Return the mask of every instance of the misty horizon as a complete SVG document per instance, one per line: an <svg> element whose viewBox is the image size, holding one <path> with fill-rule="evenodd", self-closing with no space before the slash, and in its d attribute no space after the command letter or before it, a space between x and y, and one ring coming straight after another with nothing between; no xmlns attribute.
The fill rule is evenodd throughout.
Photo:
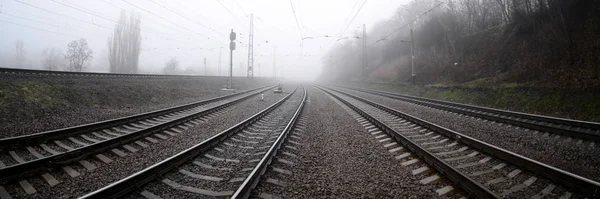
<svg viewBox="0 0 600 199"><path fill-rule="evenodd" d="M84 71L93 72L109 72L108 50L107 41L112 34L122 11L128 15L134 13L140 16L141 26L141 46L138 73L160 74L166 62L172 58L179 59L179 70L198 75L227 75L229 68L228 35L232 28L238 35L237 48L234 52L233 70L235 76L245 76L248 57L248 38L250 14L254 14L254 56L255 76L273 77L273 61L280 70L283 66L283 76L293 79L314 79L319 75L322 67L322 59L330 48L342 42L335 42L337 38L350 37L360 34L362 30L355 28L364 24L372 24L390 17L404 2L387 1L366 2L359 13L358 8L363 2L330 1L326 2L291 1L294 8L286 1L262 1L258 2L217 0L199 3L190 1L125 1L103 0L83 2L70 0L41 1L8 0L2 2L2 12L0 16L1 31L3 36L0 40L0 66L14 68L15 42L22 41L24 45L25 62L21 67L31 69L44 69L41 65L44 50L54 48L60 53L64 54L70 41L81 39L86 39L93 54L93 59L85 65ZM294 16L294 10L298 21L298 28ZM203 64L206 57L206 73ZM357 18L349 24L351 17ZM323 39L322 35L332 35Z"/></svg>

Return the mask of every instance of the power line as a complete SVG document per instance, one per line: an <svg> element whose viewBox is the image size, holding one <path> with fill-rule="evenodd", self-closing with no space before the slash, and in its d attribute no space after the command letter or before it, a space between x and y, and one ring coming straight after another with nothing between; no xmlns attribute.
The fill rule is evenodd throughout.
<svg viewBox="0 0 600 199"><path fill-rule="evenodd" d="M50 0L61 5L77 10L81 12L89 14L93 16L99 17L108 21L110 21L116 24L126 25L122 23L122 22L111 19L105 16L99 15L89 10L66 4L55 0ZM148 30L141 29L141 31L148 33L157 35L162 34L160 35L171 36L169 35L164 33L147 31Z"/></svg>
<svg viewBox="0 0 600 199"><path fill-rule="evenodd" d="M29 28L34 29L41 31L52 33L65 36L74 37L79 37L81 36L77 36L64 33L57 32L40 28L35 27L21 24L16 23L8 21L5 21L0 19L0 23L1 22L7 23L15 25Z"/></svg>
<svg viewBox="0 0 600 199"><path fill-rule="evenodd" d="M72 19L85 23L91 24L105 29L112 30L114 30L113 29L97 24L92 21L91 23L83 20L78 19L78 18L58 13L27 3L20 0L14 0L22 4L38 9L54 14ZM172 22L167 19L164 18L138 6L134 5L129 2L125 0L122 0L129 4L139 9L143 10L160 18L166 21L175 25L183 28L193 33L198 34L186 28ZM95 13L88 11L86 11L83 9L72 6L52 0L53 1L60 4L77 10L86 13L91 14L95 16L101 17L114 22L118 23L120 23L115 21L99 15L96 15ZM121 8L107 1L103 0L101 1L103 1L118 8ZM145 32L152 33L150 32L145 30L141 30ZM159 33L168 36L171 36L167 34L161 33ZM222 44L224 43L216 41L214 41Z"/></svg>
<svg viewBox="0 0 600 199"><path fill-rule="evenodd" d="M54 0L51 0L51 1L67 7L77 10L84 13L90 14L94 16L99 17L112 22L117 23L119 23L118 22L109 18L99 15L95 14L95 13L84 10L67 4Z"/></svg>
<svg viewBox="0 0 600 199"><path fill-rule="evenodd" d="M295 20L300 36L300 37L302 41L303 35L302 37L302 32L297 18L295 9L293 4L291 0L289 0L293 13Z"/></svg>
<svg viewBox="0 0 600 199"><path fill-rule="evenodd" d="M132 6L144 11L161 19L174 25L190 32L195 34L195 32L187 28L173 22L163 17L152 12L148 10L138 6L126 0L124 0L122 1Z"/></svg>
<svg viewBox="0 0 600 199"><path fill-rule="evenodd" d="M46 12L61 16L73 19L74 20L81 21L79 22L91 24L95 26L96 26L110 30L113 30L107 27L102 26L92 22L92 23L82 20L77 18L62 14L49 10L33 5L19 0L14 0L17 2L37 9L42 10Z"/></svg>
<svg viewBox="0 0 600 199"><path fill-rule="evenodd" d="M170 11L171 12L175 13L175 14L180 16L197 24L214 32L223 36L226 36L226 34L219 32L210 27L204 24L189 18L190 17L183 16L183 14L175 11L171 9L166 7L166 6L161 5L152 0L147 0L165 9Z"/></svg>
<svg viewBox="0 0 600 199"><path fill-rule="evenodd" d="M427 14L443 4L445 3L443 2L441 2L441 3L435 6L418 16L414 19L407 23L401 26L387 35L381 38L372 44L378 43L379 42L385 40L393 34L399 31L403 28L411 24L415 21L419 19L421 17Z"/></svg>
<svg viewBox="0 0 600 199"><path fill-rule="evenodd" d="M344 34L347 30L358 15L362 9L365 4L366 4L368 0L365 0L363 4L361 5L356 13L352 19L348 24L344 30L340 35L340 36Z"/></svg>
<svg viewBox="0 0 600 199"><path fill-rule="evenodd" d="M195 11L189 11L189 10L188 6L186 6L182 5L179 1L170 1L168 2L172 2L179 6L181 9L186 10L190 13L192 14L190 15L194 15L207 21L211 21L212 20L199 14L194 12Z"/></svg>
<svg viewBox="0 0 600 199"><path fill-rule="evenodd" d="M353 6L348 14L348 15L344 21L341 28L342 28L346 25L351 16L355 9L358 4L359 0L356 0ZM341 32L340 33L340 38L342 34L341 33ZM340 29L340 31L341 31L343 29Z"/></svg>
<svg viewBox="0 0 600 199"><path fill-rule="evenodd" d="M40 21L33 19L28 18L15 15L7 13L3 11L0 11L0 15L1 14L25 20L35 22L41 24L47 25L49 26L53 26L57 27L58 25L48 23Z"/></svg>
<svg viewBox="0 0 600 199"><path fill-rule="evenodd" d="M111 1L104 0L100 0L107 4L112 6L118 9L125 10L124 8L120 6L110 2ZM183 41L185 39L180 39L175 36L170 35L166 33L163 33L156 31L157 33L170 37L174 37L172 38L178 39ZM157 24L167 29L171 30L173 28L171 28L164 24L157 21L153 21ZM140 29L145 32L147 32L143 29Z"/></svg>
<svg viewBox="0 0 600 199"><path fill-rule="evenodd" d="M245 11L242 6L241 6L237 0L234 0L238 7L240 8L244 15L247 15Z"/></svg>
<svg viewBox="0 0 600 199"><path fill-rule="evenodd" d="M116 8L122 9L122 8L116 5L115 4L105 0L100 0Z"/></svg>
<svg viewBox="0 0 600 199"><path fill-rule="evenodd" d="M239 23L243 26L245 26L244 23L243 23L228 9L227 8L220 0L215 0L233 17L233 18Z"/></svg>
<svg viewBox="0 0 600 199"><path fill-rule="evenodd" d="M57 25L40 21L38 20L33 19L20 16L15 15L1 11L0 10L0 14L5 15L16 18L24 20L30 21L41 24L48 26L50 26L61 29L67 29L75 31L79 31L83 32L84 31L68 28L69 27L64 27Z"/></svg>
<svg viewBox="0 0 600 199"><path fill-rule="evenodd" d="M150 11L146 9L140 7L126 0L124 0L122 1L130 5L146 12L162 19L163 20L172 24L188 31L192 33L200 35L200 34L189 29L185 27L175 23L165 18ZM216 40L212 40L209 38L208 40L216 42L220 44L225 44Z"/></svg>
<svg viewBox="0 0 600 199"><path fill-rule="evenodd" d="M78 18L59 13L33 5L19 0L14 0L17 2L30 7L44 11L50 13L60 16L75 20L80 22L89 24L112 31L114 29L97 24L92 21L92 22L85 21ZM68 6L67 4L63 4L59 2L55 1L55 2L60 4L77 10L86 13L90 14L92 12L88 11L87 12L80 8L78 10L76 7L72 6ZM116 7L115 5L104 0L103 1L112 5ZM163 35L170 36L169 35L162 33L158 33ZM145 32L152 33L150 32L145 30L141 30ZM98 15L97 15L97 16L101 17Z"/></svg>

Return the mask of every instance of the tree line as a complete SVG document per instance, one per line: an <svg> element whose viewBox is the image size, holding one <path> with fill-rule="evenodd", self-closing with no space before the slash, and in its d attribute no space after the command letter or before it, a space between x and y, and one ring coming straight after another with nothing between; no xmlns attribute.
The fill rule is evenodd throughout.
<svg viewBox="0 0 600 199"><path fill-rule="evenodd" d="M108 53L109 72L114 73L138 73L139 67L139 59L141 52L141 18L139 14L132 12L128 15L125 11L122 11L119 19L115 25L114 31L107 41ZM80 72L85 70L86 66L93 58L93 52L90 48L86 39L82 38L77 40L72 41L67 44L67 49L65 53L60 52L57 48L47 48L42 51L42 59L41 61L42 69L49 70L64 70ZM25 46L23 41L20 40L15 42L15 55L13 65L16 68L32 68L26 65ZM170 70L165 70L166 73Z"/></svg>
<svg viewBox="0 0 600 199"><path fill-rule="evenodd" d="M43 69L52 71L57 70L61 70L64 66L66 70L71 71L80 72L84 70L85 64L93 59L93 51L89 49L88 44L86 40L82 38L82 39L70 41L67 45L67 49L66 53L62 54L55 48L47 48L43 50L41 64ZM15 49L14 68L26 68L25 46L23 41L20 40L15 42Z"/></svg>
<svg viewBox="0 0 600 199"><path fill-rule="evenodd" d="M410 56L411 50L410 39L410 28L414 28L415 60L415 67L422 83L429 83L440 81L466 82L482 76L509 79L513 81L520 79L543 79L562 78L583 79L600 77L588 75L590 71L600 72L596 63L600 62L597 35L600 31L600 7L598 1L586 0L414 0L396 10L396 14L387 20L371 25L367 36L369 57L367 72L373 80L408 81L410 77ZM359 79L362 65L362 38L344 41L328 52L322 60L325 66L325 73L336 78L352 78ZM557 71L566 72L567 76L563 77ZM355 36L362 36L358 31ZM441 4L438 8L428 11Z"/></svg>

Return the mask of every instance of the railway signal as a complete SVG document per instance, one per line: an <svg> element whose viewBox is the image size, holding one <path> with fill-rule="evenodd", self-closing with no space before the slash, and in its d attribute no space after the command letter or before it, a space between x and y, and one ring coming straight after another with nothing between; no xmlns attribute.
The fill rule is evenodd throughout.
<svg viewBox="0 0 600 199"><path fill-rule="evenodd" d="M228 89L232 89L233 81L232 77L233 71L233 52L236 48L236 43L234 42L236 38L236 33L231 28L230 39L230 46L229 44L230 52L230 71L228 85Z"/></svg>

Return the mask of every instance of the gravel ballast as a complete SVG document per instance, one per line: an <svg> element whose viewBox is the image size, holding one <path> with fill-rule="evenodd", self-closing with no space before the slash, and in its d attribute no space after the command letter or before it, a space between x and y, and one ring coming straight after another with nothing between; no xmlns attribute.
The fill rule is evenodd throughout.
<svg viewBox="0 0 600 199"><path fill-rule="evenodd" d="M232 93L221 90L226 82L226 77L172 78L91 77L77 76L44 76L0 74L0 125L4 128L0 129L0 138L24 135L117 118L185 104L225 95ZM234 87L239 90L246 90L276 84L272 79L262 78L249 79L240 77L235 79Z"/></svg>
<svg viewBox="0 0 600 199"><path fill-rule="evenodd" d="M496 194L501 197L514 198L527 198L542 192L542 190L550 185L544 178L527 172L522 172L521 167L516 167L509 162L504 162L502 168L488 173L489 169L497 164L487 164L482 170L466 167L460 168L461 161L451 160L455 158L460 158L464 160L462 163L472 163L479 162L484 155L477 159L469 155L472 154L478 155L478 151L457 142L450 136L451 141L444 141L444 144L437 141L449 140L438 133L417 129L404 135L408 138L448 164L456 168L461 172L477 180L477 182L484 186ZM365 103L359 101L353 98L339 94L342 98L357 106L371 115L380 119L389 126L401 132L412 127L417 125L414 123L405 123L399 118ZM565 193L547 193L549 198L560 197ZM531 179L532 184L523 187L523 184ZM413 133L417 131L422 133L416 133L425 136L418 136ZM484 172L479 175L474 173ZM511 177L509 175L516 175Z"/></svg>
<svg viewBox="0 0 600 199"><path fill-rule="evenodd" d="M461 116L456 114L385 97L354 91L349 92L354 94L428 121L491 144L541 162L582 176L596 181L600 181L600 158L597 157L600 152L600 147L596 143L584 142L580 142L563 137L557 137L556 135L524 129L500 123L491 122L470 117Z"/></svg>
<svg viewBox="0 0 600 199"><path fill-rule="evenodd" d="M130 194L128 197L135 198L142 191L147 191L158 195L162 198L214 198L208 196L188 191L173 188L162 182L165 180L170 180L184 186L211 191L228 192L232 193L239 188L243 181L238 179L243 179L248 176L253 168L257 166L258 162L266 153L274 143L293 115L298 107L304 92L299 88L291 97L258 121L242 131L224 140L212 149L194 158L195 162L201 162L212 167L220 168L223 170L214 170L202 168L193 163L186 163L180 166L179 169L184 169L198 175L210 176L212 178L219 178L223 180L212 181L203 179L199 179L181 174L180 171L174 170L164 175L138 190ZM261 139L250 138L244 131L252 133L264 133L264 135L250 135ZM229 160L231 161L220 161L209 158L203 155L208 155Z"/></svg>
<svg viewBox="0 0 600 199"><path fill-rule="evenodd" d="M398 161L394 159L394 155L389 152L372 136L342 107L323 92L313 87L309 89L309 101L302 116L307 124L305 129L301 133L300 145L292 145L297 149L292 149L284 147L283 152L289 152L298 156L294 158L286 157L280 154L277 158L294 161L294 166L288 166L280 162L274 162L271 167L283 168L292 172L291 175L277 174L271 169L267 172L255 190L255 196L262 193L285 198L429 198L438 197L433 188L419 184L419 178L411 174L410 170L401 166ZM266 182L265 178L275 178L283 181L285 187Z"/></svg>
<svg viewBox="0 0 600 199"><path fill-rule="evenodd" d="M72 167L82 175L74 178L69 177L61 168L57 171L51 172L61 183L53 187L48 186L40 177L36 177L29 182L36 188L37 193L30 195L26 195L17 183L4 186L9 193L15 198L74 198L100 188L125 177L169 157L194 145L238 123L271 105L286 95L284 94L275 94L271 91L264 92L264 101L260 101L260 94L240 103L222 110L223 113L209 119L207 123L202 123L180 133L165 140L157 138L158 143L151 143L144 139L140 140L150 146L143 148L134 144L129 144L140 150L132 153L120 147L118 148L128 154L124 157L119 157L111 152L102 153L114 161L107 164L101 163L95 158L89 158L98 168L92 171L88 171L78 164L73 164ZM294 88L290 86L284 87L288 91Z"/></svg>

